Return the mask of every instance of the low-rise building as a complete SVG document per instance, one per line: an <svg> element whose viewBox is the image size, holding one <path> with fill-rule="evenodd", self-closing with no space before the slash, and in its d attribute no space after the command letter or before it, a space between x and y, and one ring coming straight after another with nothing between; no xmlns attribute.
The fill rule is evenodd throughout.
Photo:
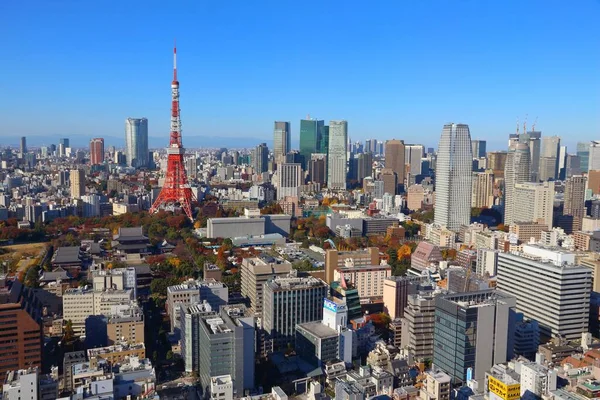
<svg viewBox="0 0 600 400"><path fill-rule="evenodd" d="M334 279L343 285L349 283L358 289L359 297L363 300L381 300L383 297L384 280L392 275L391 265L384 264L365 266L355 266L351 259L347 261L345 266L336 268L334 275Z"/></svg>
<svg viewBox="0 0 600 400"><path fill-rule="evenodd" d="M100 360L104 360L112 365L123 362L132 357L136 357L139 359L145 359L146 353L145 345L142 341L142 343L131 344L121 343L114 345L105 347L90 349L87 350L88 359L92 365L96 365Z"/></svg>

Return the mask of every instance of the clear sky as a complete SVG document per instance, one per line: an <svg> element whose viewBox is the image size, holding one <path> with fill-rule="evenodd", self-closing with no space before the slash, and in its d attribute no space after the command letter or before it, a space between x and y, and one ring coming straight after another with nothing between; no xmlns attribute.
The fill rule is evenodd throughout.
<svg viewBox="0 0 600 400"><path fill-rule="evenodd" d="M184 144L186 136L222 136L227 147L226 137L251 137L272 140L273 120L292 120L293 143L297 143L300 119L308 115L324 119L347 119L352 140L397 138L436 147L443 124L450 121L470 124L472 138L487 139L491 148L506 147L506 135L514 131L518 116L522 123L527 113L544 135L562 135L573 152L576 140L600 139L600 0L405 0L383 1L325 0L191 1L141 0L25 0L0 2L0 137L10 135L123 136L125 117L149 117L150 136L168 135L173 37L177 38Z"/></svg>

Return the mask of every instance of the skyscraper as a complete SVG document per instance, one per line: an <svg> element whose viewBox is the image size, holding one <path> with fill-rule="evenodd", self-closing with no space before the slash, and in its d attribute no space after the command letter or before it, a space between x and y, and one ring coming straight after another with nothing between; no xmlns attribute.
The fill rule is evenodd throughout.
<svg viewBox="0 0 600 400"><path fill-rule="evenodd" d="M336 121L332 120L329 125L329 142L328 161L327 165L328 175L327 184L329 189L338 190L346 190L346 184L347 153L346 148L348 133L347 121L343 120Z"/></svg>
<svg viewBox="0 0 600 400"><path fill-rule="evenodd" d="M148 166L148 156L149 152L148 147L148 120L145 118L127 118L125 122L126 161L128 166L136 168L143 168Z"/></svg>
<svg viewBox="0 0 600 400"><path fill-rule="evenodd" d="M397 140L394 139L386 141L385 146L385 164L386 168L390 169L396 173L397 177L398 184L403 185L405 178L405 146L403 140ZM397 189L395 192L389 194L397 194Z"/></svg>
<svg viewBox="0 0 600 400"><path fill-rule="evenodd" d="M326 154L315 153L311 155L311 158L308 165L309 178L311 182L315 183L319 183L320 185L324 185L326 181L326 166L327 158Z"/></svg>
<svg viewBox="0 0 600 400"><path fill-rule="evenodd" d="M300 153L303 157L303 169L305 169L310 159L312 153L327 153L324 151L319 151L322 149L318 149L319 144L322 140L324 125L324 120L309 119L300 121Z"/></svg>
<svg viewBox="0 0 600 400"><path fill-rule="evenodd" d="M540 156L538 176L539 180L544 181L551 179L557 179L558 175L559 158L560 150L560 137L556 136L551 136L549 137L543 137Z"/></svg>
<svg viewBox="0 0 600 400"><path fill-rule="evenodd" d="M300 187L303 183L302 178L302 172L301 165L296 163L283 163L277 166L277 199L281 200L288 196L300 198Z"/></svg>
<svg viewBox="0 0 600 400"><path fill-rule="evenodd" d="M366 176L372 176L373 162L373 156L371 152L367 152L365 153L360 153L358 156L357 175L357 179L360 183Z"/></svg>
<svg viewBox="0 0 600 400"><path fill-rule="evenodd" d="M504 175L505 182L504 195L504 225L510 225L514 222L514 207L515 209L514 197L515 185L521 183L529 181L530 175L530 151L527 143L518 143L509 150L505 166Z"/></svg>
<svg viewBox="0 0 600 400"><path fill-rule="evenodd" d="M486 157L486 141L484 140L472 140L472 152L473 158L481 158Z"/></svg>
<svg viewBox="0 0 600 400"><path fill-rule="evenodd" d="M576 154L579 159L580 167L579 167L582 173L584 173L588 171L589 158L590 151L589 147L589 143L585 142L578 142L577 145L577 150Z"/></svg>
<svg viewBox="0 0 600 400"><path fill-rule="evenodd" d="M27 153L26 137L24 136L20 138L20 154L23 155Z"/></svg>
<svg viewBox="0 0 600 400"><path fill-rule="evenodd" d="M588 163L586 166L586 171L593 170L600 170L600 141L593 141L589 143L589 148L588 152L589 156Z"/></svg>
<svg viewBox="0 0 600 400"><path fill-rule="evenodd" d="M581 230L582 220L585 215L585 195L587 183L587 180L585 176L578 175L567 179L565 183L563 216L568 216L569 225L566 232L572 232Z"/></svg>
<svg viewBox="0 0 600 400"><path fill-rule="evenodd" d="M275 162L279 164L283 162L283 158L290 151L291 143L291 133L290 122L274 121L274 131L273 150Z"/></svg>
<svg viewBox="0 0 600 400"><path fill-rule="evenodd" d="M104 161L104 138L95 138L90 141L90 161L91 165L101 165Z"/></svg>
<svg viewBox="0 0 600 400"><path fill-rule="evenodd" d="M406 144L405 147L405 163L408 167L406 172L410 174L414 180L414 176L422 174L422 159L424 155L424 146L417 144Z"/></svg>
<svg viewBox="0 0 600 400"><path fill-rule="evenodd" d="M523 222L536 222L552 230L553 221L554 181L540 183L536 182L515 183L514 188L514 196L512 214L512 223Z"/></svg>
<svg viewBox="0 0 600 400"><path fill-rule="evenodd" d="M433 364L453 377L456 383L467 381L469 367L473 372L473 380L484 380L486 372L495 364L504 363L512 358L512 350L510 341L511 319L515 317L516 298L495 290L485 290L475 292L437 296L435 300L436 307L435 312Z"/></svg>
<svg viewBox="0 0 600 400"><path fill-rule="evenodd" d="M325 125L321 128L321 133L319 139L317 147L317 152L327 154L328 150L329 142L329 126Z"/></svg>
<svg viewBox="0 0 600 400"><path fill-rule="evenodd" d="M70 170L71 197L74 199L80 199L85 193L85 170Z"/></svg>
<svg viewBox="0 0 600 400"><path fill-rule="evenodd" d="M260 173L268 171L268 159L269 151L266 143L260 143L252 152L252 165L256 172L256 173Z"/></svg>
<svg viewBox="0 0 600 400"><path fill-rule="evenodd" d="M68 138L63 138L59 139L59 145L63 145L65 149L70 147L70 142Z"/></svg>
<svg viewBox="0 0 600 400"><path fill-rule="evenodd" d="M457 232L461 225L469 225L470 221L472 186L472 150L470 133L468 125L451 123L444 126L438 147L438 153L435 173L436 191L436 199L434 223Z"/></svg>
<svg viewBox="0 0 600 400"><path fill-rule="evenodd" d="M473 175L472 198L472 207L481 208L491 208L494 204L494 198L493 194L494 184L494 175L492 170L488 169L483 172L474 172Z"/></svg>

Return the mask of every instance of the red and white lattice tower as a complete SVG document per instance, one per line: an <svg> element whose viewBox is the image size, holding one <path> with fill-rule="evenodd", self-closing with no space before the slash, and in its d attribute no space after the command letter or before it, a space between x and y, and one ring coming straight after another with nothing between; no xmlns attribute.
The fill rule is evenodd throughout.
<svg viewBox="0 0 600 400"><path fill-rule="evenodd" d="M170 143L167 149L168 159L166 175L164 184L160 193L150 209L150 213L156 212L161 208L174 210L177 206L181 207L188 217L193 221L191 203L196 199L188 183L184 162L184 156L185 150L182 145L181 136L181 126L179 102L179 83L177 77L176 52L176 47L174 47L174 71L173 80L171 86L172 100L170 134Z"/></svg>

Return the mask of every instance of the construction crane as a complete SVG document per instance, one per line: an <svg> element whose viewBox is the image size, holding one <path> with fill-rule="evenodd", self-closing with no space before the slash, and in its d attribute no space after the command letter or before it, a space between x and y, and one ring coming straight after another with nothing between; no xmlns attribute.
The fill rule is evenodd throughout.
<svg viewBox="0 0 600 400"><path fill-rule="evenodd" d="M536 117L534 123L532 125L532 131L535 131L535 127L537 122L538 117Z"/></svg>
<svg viewBox="0 0 600 400"><path fill-rule="evenodd" d="M526 114L525 120L523 126L523 133L526 134L527 132L526 125L527 127L527 122L528 114Z"/></svg>

